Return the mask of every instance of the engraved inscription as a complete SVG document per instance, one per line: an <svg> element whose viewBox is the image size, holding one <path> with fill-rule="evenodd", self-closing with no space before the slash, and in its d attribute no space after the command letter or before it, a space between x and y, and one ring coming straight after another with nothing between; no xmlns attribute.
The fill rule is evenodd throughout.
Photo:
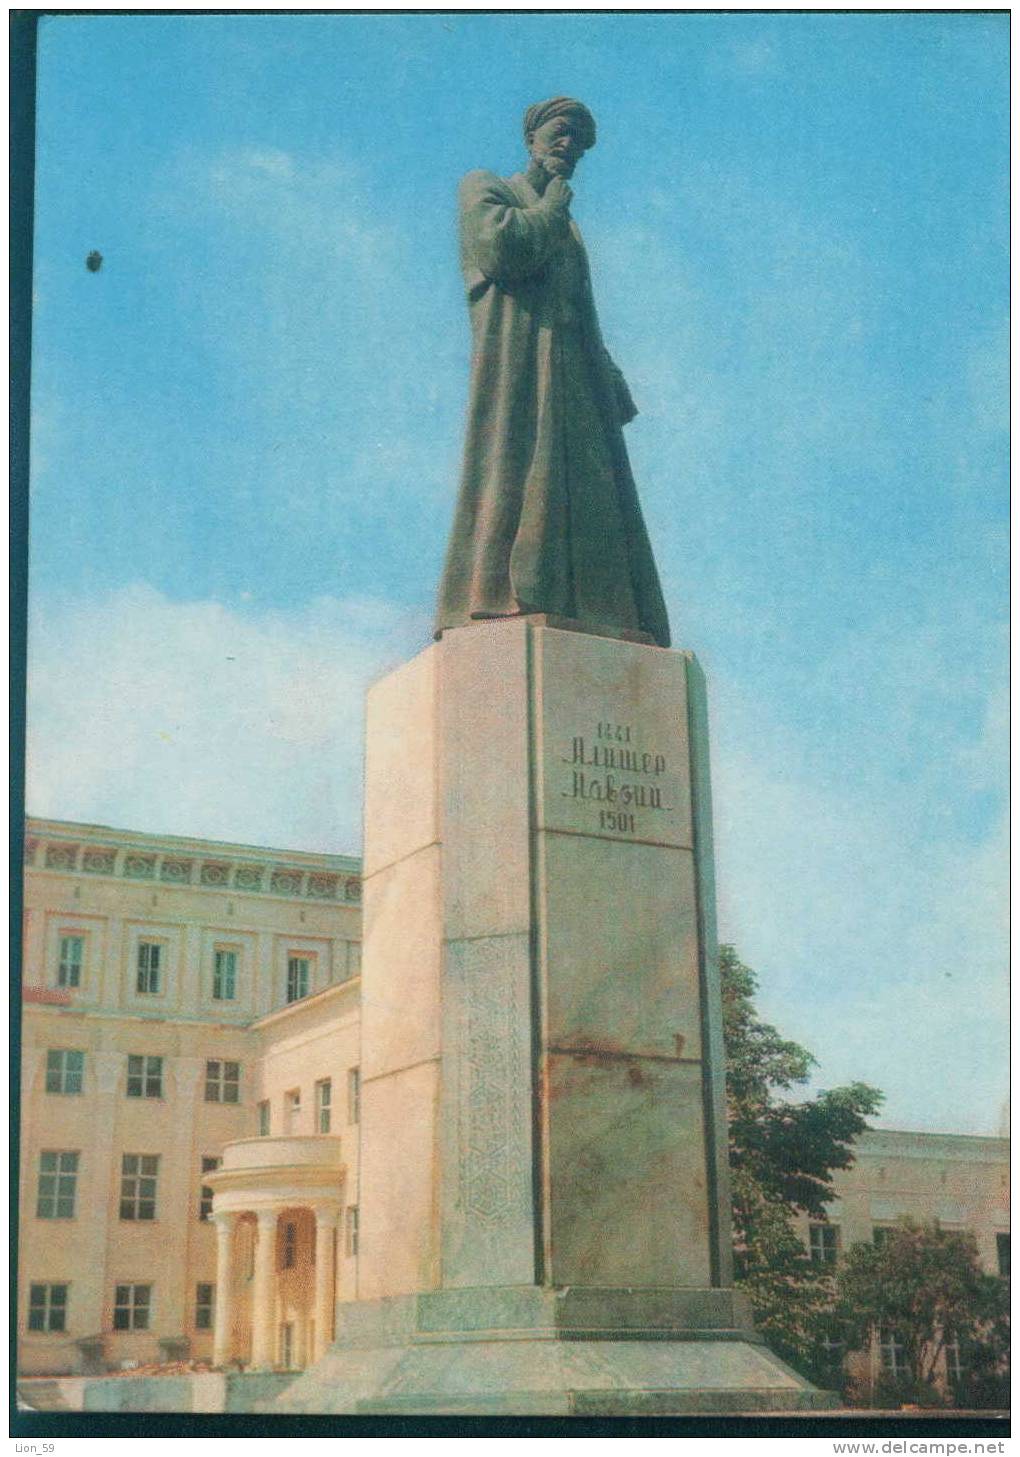
<svg viewBox="0 0 1020 1457"><path fill-rule="evenodd" d="M593 802L599 806L597 828L611 833L640 834L640 821L634 810L647 810L656 813L670 812L673 807L664 802L662 780L669 770L666 756L655 749L641 745L633 725L599 719L592 735L573 735L569 754L561 756L561 762L570 767L570 776L561 792L563 798Z"/></svg>

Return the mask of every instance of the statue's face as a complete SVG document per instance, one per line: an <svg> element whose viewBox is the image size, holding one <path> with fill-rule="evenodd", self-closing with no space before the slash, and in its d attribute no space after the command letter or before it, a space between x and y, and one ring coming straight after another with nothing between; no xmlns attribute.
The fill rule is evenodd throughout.
<svg viewBox="0 0 1020 1457"><path fill-rule="evenodd" d="M571 177L585 148L581 140L581 131L577 120L568 115L555 117L544 123L530 135L528 146L531 157L551 175L566 178Z"/></svg>

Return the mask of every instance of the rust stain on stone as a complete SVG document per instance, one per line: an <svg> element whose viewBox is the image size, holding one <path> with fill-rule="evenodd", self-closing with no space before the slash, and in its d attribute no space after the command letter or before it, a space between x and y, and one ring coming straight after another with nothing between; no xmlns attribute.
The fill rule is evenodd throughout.
<svg viewBox="0 0 1020 1457"><path fill-rule="evenodd" d="M622 1047L618 1041L608 1038L579 1037L550 1049L552 1053L570 1057L575 1065L590 1067L608 1067L619 1065L626 1067L628 1080L632 1087L646 1087L651 1080L648 1072L642 1065L646 1060L646 1054Z"/></svg>
<svg viewBox="0 0 1020 1457"><path fill-rule="evenodd" d="M572 1056L575 1062L581 1065L590 1066L611 1062L634 1055L628 1052L617 1042L611 1039L600 1039L581 1037L560 1045L557 1051Z"/></svg>

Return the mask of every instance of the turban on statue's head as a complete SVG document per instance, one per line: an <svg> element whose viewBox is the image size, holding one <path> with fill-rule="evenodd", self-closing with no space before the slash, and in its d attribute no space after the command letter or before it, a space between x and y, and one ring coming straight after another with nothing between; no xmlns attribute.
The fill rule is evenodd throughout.
<svg viewBox="0 0 1020 1457"><path fill-rule="evenodd" d="M588 108L582 103L569 97L559 96L531 106L525 112L523 122L525 140L547 121L560 116L571 116L579 126L580 138L586 150L594 146L596 138L596 130L594 118Z"/></svg>

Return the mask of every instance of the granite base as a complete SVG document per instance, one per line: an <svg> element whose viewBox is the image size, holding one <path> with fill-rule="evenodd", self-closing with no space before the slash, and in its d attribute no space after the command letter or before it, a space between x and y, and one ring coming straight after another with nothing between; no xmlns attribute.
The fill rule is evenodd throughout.
<svg viewBox="0 0 1020 1457"><path fill-rule="evenodd" d="M267 1410L298 1413L532 1415L654 1415L830 1409L838 1404L837 1395L815 1389L771 1353L754 1331L744 1297L728 1289L680 1290L510 1287L438 1292L354 1304L341 1310L341 1335L319 1363L302 1375Z"/></svg>

